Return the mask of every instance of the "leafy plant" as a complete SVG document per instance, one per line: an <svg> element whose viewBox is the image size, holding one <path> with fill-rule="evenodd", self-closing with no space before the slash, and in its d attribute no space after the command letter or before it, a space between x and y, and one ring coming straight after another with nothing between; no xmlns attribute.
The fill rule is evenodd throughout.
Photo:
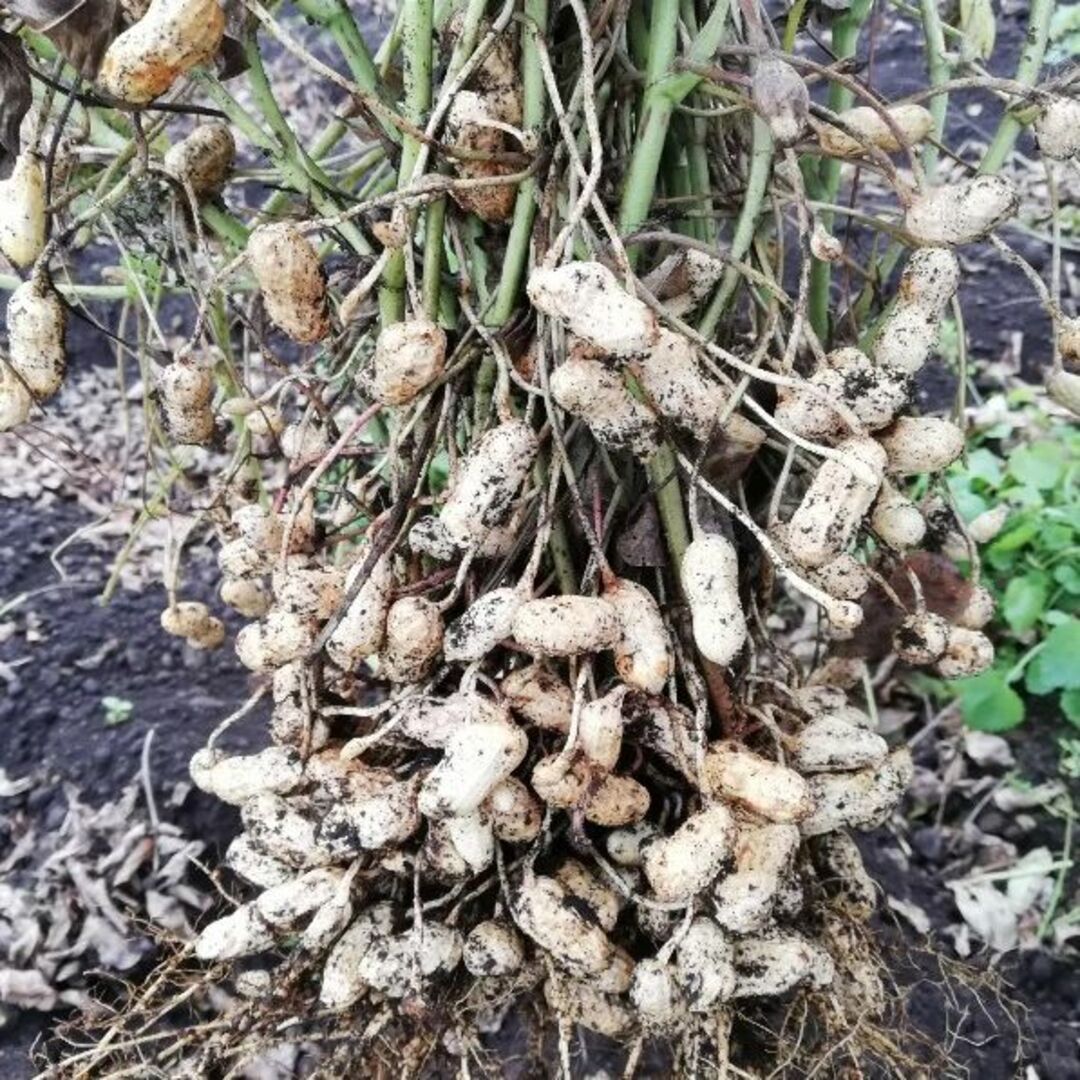
<svg viewBox="0 0 1080 1080"><path fill-rule="evenodd" d="M130 700L114 696L108 695L100 700L104 711L104 720L105 726L110 727L118 726L128 722L132 719L134 706Z"/></svg>
<svg viewBox="0 0 1080 1080"><path fill-rule="evenodd" d="M997 604L993 635L999 649L993 669L953 684L966 724L979 730L1004 731L1023 723L1028 712L1024 695L1055 699L1066 719L1080 727L1080 572L1076 565L1080 546L1080 502L1075 485L1080 462L1080 435L1072 426L1048 417L1021 391L1013 395L1011 404L1019 406L1022 423L993 427L984 432L976 448L951 470L947 481L961 515L969 522L995 506L1006 505L1011 509L1002 529L982 550L984 584L994 593Z"/></svg>

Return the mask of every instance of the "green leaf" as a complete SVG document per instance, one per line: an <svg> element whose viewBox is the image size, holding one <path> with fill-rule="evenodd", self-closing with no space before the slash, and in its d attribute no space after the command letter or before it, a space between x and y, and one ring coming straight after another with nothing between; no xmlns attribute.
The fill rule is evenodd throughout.
<svg viewBox="0 0 1080 1080"><path fill-rule="evenodd" d="M1048 441L1038 441L1025 446L1020 446L1011 453L1008 460L1009 473L1021 483L1042 490L1048 490L1054 488L1062 478L1067 464L1067 450L1062 444Z"/></svg>
<svg viewBox="0 0 1080 1080"><path fill-rule="evenodd" d="M966 473L974 479L985 481L989 486L996 488L1000 485L1004 477L1002 462L999 456L986 448L978 448L968 453Z"/></svg>
<svg viewBox="0 0 1080 1080"><path fill-rule="evenodd" d="M107 727L116 726L127 722L132 719L134 706L132 702L123 698L112 696L105 696L101 700L105 715L104 722Z"/></svg>
<svg viewBox="0 0 1080 1080"><path fill-rule="evenodd" d="M1041 648L1028 665L1026 671L1026 686L1030 693L1045 694L1058 689L1072 690L1080 688L1080 620L1072 618L1056 626L1046 637Z"/></svg>
<svg viewBox="0 0 1080 1080"><path fill-rule="evenodd" d="M993 541L988 550L988 554L992 557L999 554L1003 554L1015 551L1029 543L1039 534L1040 526L1036 517L1025 515L1016 520L1009 528Z"/></svg>
<svg viewBox="0 0 1080 1080"><path fill-rule="evenodd" d="M1080 595L1080 570L1071 562L1064 562L1055 567L1053 574L1054 580L1072 595Z"/></svg>
<svg viewBox="0 0 1080 1080"><path fill-rule="evenodd" d="M1002 614L1014 633L1023 634L1034 627L1045 609L1050 589L1049 576L1038 570L1013 579L1007 584L1002 604Z"/></svg>
<svg viewBox="0 0 1080 1080"><path fill-rule="evenodd" d="M1042 531L1039 539L1041 548L1048 551L1060 551L1072 544L1074 533L1072 527L1066 524L1056 523L1050 523Z"/></svg>
<svg viewBox="0 0 1080 1080"><path fill-rule="evenodd" d="M996 34L996 24L991 0L960 0L960 10L959 27L964 33L976 56L984 60L989 59L993 51Z"/></svg>
<svg viewBox="0 0 1080 1080"><path fill-rule="evenodd" d="M1080 727L1080 689L1072 689L1063 692L1060 700L1063 713L1068 721L1074 725Z"/></svg>
<svg viewBox="0 0 1080 1080"><path fill-rule="evenodd" d="M1003 671L993 669L977 676L961 680L954 684L965 723L976 731L999 732L1012 729L1023 722L1025 713L1023 698L1008 685Z"/></svg>

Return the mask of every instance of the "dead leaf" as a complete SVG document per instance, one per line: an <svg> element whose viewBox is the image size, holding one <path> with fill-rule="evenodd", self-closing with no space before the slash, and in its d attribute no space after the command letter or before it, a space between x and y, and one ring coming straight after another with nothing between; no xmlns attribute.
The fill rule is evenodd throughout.
<svg viewBox="0 0 1080 1080"><path fill-rule="evenodd" d="M1036 906L1040 899L1052 886L1053 881L1051 868L1054 863L1054 857L1048 848L1040 847L1031 850L1016 862L1006 886L1006 898L1010 906L1017 916L1022 916Z"/></svg>
<svg viewBox="0 0 1080 1080"><path fill-rule="evenodd" d="M654 504L651 499L644 502L640 511L634 521L619 537L616 544L618 554L628 565L660 567L666 564L666 556L660 534L659 518Z"/></svg>
<svg viewBox="0 0 1080 1080"><path fill-rule="evenodd" d="M35 970L0 969L0 1002L17 1006L21 1008L48 1011L56 1007L57 1000L56 993L43 976Z"/></svg>
<svg viewBox="0 0 1080 1080"><path fill-rule="evenodd" d="M931 929L931 919L925 910L913 902L903 900L889 895L887 899L888 907L906 920L919 934L928 935Z"/></svg>
<svg viewBox="0 0 1080 1080"><path fill-rule="evenodd" d="M1008 768L1016 762L1007 741L999 735L978 731L966 731L964 735L964 752L976 764L983 767L994 766Z"/></svg>
<svg viewBox="0 0 1080 1080"><path fill-rule="evenodd" d="M0 30L0 179L6 179L11 173L15 159L20 150L20 124L32 101L30 77L22 47L17 37Z"/></svg>
<svg viewBox="0 0 1080 1080"><path fill-rule="evenodd" d="M953 882L949 886L953 891L955 904L965 922L974 934L983 940L992 950L1002 952L1015 948L1019 943L1018 919L1005 895L990 883L985 882Z"/></svg>
<svg viewBox="0 0 1080 1080"><path fill-rule="evenodd" d="M95 76L108 46L121 30L120 11L117 0L5 0L6 7L52 41L75 70L90 80Z"/></svg>

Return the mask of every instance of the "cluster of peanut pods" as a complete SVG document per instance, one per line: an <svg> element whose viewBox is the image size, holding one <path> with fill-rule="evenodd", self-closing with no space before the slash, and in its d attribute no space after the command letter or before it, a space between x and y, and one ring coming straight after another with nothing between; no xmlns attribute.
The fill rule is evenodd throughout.
<svg viewBox="0 0 1080 1080"><path fill-rule="evenodd" d="M768 361L742 397L733 377L747 362L695 337L681 320L712 295L729 267L698 245L668 245L667 258L638 280L618 251L590 261L539 255L526 284L536 363L498 358L497 406L452 459L446 491L394 490L410 518L363 521L348 498L329 503L314 481L336 464L347 423L328 423L340 397L291 420L273 395L227 394L211 349L185 348L156 374L162 428L175 444L212 447L240 428L267 485L289 482L260 501L228 484L220 500L220 599L247 620L234 647L272 696L266 749L230 755L212 739L190 762L194 783L240 810L244 829L227 850L226 864L252 887L252 898L202 929L194 949L204 961L312 962L325 1008L420 995L434 985L458 985L492 1002L538 988L558 1015L610 1035L681 1028L707 1020L730 1002L832 985L872 1009L884 994L851 926L872 913L875 893L850 831L878 827L897 807L912 773L907 749L891 750L852 695L864 672L834 656L807 672L755 649L753 679L747 678L749 646L765 627L751 617L751 578L765 561L822 608L832 642L857 635L873 588L897 606L894 653L947 678L976 674L992 663L990 594L978 586L948 619L929 609L914 573L904 601L890 583L923 545L964 558L1002 522L996 512L964 529L935 487L919 505L906 493L910 476L939 473L963 451L964 433L954 422L913 413L911 380L932 353L961 276L955 247L983 239L1017 212L1018 194L1009 179L985 175L912 193L901 226L913 247L893 299L862 348L806 349L810 373ZM596 550L580 591L559 593L536 575L558 501L547 496L575 466L549 449L567 431L632 470L683 447L700 463L711 443L735 447L745 463L768 446L787 454L782 487L764 525L710 486L724 514L690 514L693 534L673 565L647 582L616 574ZM248 236L245 260L269 321L302 347L327 341L355 314L355 295L333 298L313 238L324 223L259 223ZM225 25L216 0L152 0L146 13L108 47L97 82L117 99L143 104L217 51ZM357 383L358 396L387 413L394 433L457 373L448 360L456 334L431 318L415 315L380 327ZM459 152L446 171L463 182L497 178L523 111L513 52L498 41L447 111L443 136ZM63 307L45 273L34 273L8 302L10 353L0 384L0 431L16 425L58 388L64 372ZM928 135L933 119L921 106L854 109L812 134L831 156L894 153ZM15 266L31 266L47 249L42 165L24 153L1 194L17 209L0 227L0 249ZM236 149L226 126L205 123L167 154L162 167L194 201L220 189ZM751 97L783 148L807 136L804 83L788 64L761 60ZM223 644L227 628L205 603L171 598L161 626L199 649ZM1046 105L1035 126L1046 155L1069 158L1078 151L1077 103L1066 99ZM461 185L451 192L458 206L486 223L506 221L516 198L514 185ZM371 229L395 252L404 246L400 215ZM1077 320L1063 320L1058 345L1070 358L1080 353ZM698 471L684 455L687 507L697 510ZM1076 375L1060 369L1058 395L1076 405ZM835 238L815 231L813 254L837 258Z"/></svg>

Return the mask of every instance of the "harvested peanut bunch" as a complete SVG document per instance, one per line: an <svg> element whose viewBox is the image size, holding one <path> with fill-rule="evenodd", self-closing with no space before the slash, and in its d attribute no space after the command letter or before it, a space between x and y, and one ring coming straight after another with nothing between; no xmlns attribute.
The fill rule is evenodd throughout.
<svg viewBox="0 0 1080 1080"><path fill-rule="evenodd" d="M0 431L35 422L62 399L69 315L100 320L146 401L137 519L167 535L161 627L196 649L233 648L250 697L207 735L189 766L195 786L239 812L222 891L236 902L206 916L193 947L196 961L254 994L209 1032L205 1062L168 1050L151 1072L238 1075L267 1031L332 1047L379 1037L410 1060L448 1054L463 1076L498 1016L527 1000L557 1026L566 1070L575 1024L623 1041L636 1062L645 1039L671 1039L702 1074L757 1075L728 1033L740 1017L762 1025L790 1007L784 1031L825 1032L863 1074L886 1039L865 1034L888 1000L872 963L874 888L856 836L890 822L915 774L903 733L879 726L878 702L910 668L947 681L982 674L994 664L993 601L977 551L1005 522L997 506L964 525L946 472L964 453L971 410L920 405L925 380L956 333L986 260L1004 258L1026 275L1051 326L1046 387L1066 407L1079 410L1080 319L1060 293L1060 258L1037 271L1009 243L1011 229L1046 232L1051 215L999 168L1022 123L1031 124L1057 199L1080 150L1069 79L1038 82L1028 46L1018 78L991 77L963 51L932 56L933 86L889 102L862 71L871 3L829 4L812 16L838 61L818 61L795 8L775 30L755 3L452 3L406 0L383 49L368 51L345 2L297 3L307 26L256 0L226 13L217 0L132 0L89 56L67 57L87 79L66 111L32 93L33 112L0 126L0 283L10 293L0 365ZM1006 107L988 154L945 145L954 84ZM85 1072L138 1074L118 1046L145 1046L137 1024L86 1053ZM183 554L200 541L213 545L215 611L184 583ZM89 282L73 256L92 237L116 249L115 267ZM265 46L302 68L302 93L284 96ZM26 33L27 55L50 86L59 70ZM292 113L325 108L312 138ZM238 753L233 722L264 733ZM109 322L89 302L124 305Z"/></svg>

